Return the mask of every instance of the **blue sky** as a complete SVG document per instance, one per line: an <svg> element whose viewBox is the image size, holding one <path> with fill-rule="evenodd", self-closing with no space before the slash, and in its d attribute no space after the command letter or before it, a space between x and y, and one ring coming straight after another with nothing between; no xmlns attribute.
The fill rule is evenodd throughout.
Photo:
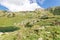
<svg viewBox="0 0 60 40"><path fill-rule="evenodd" d="M39 1L41 0L38 0L37 3L44 8L47 8L56 6L60 6L60 0L45 0L42 5L41 3L40 5Z"/></svg>
<svg viewBox="0 0 60 40"><path fill-rule="evenodd" d="M44 1L41 5L40 1L42 0L37 0L38 5L39 5L44 8L47 8L55 6L60 6L60 0L44 0ZM7 10L7 8L1 5L0 6L0 10Z"/></svg>
<svg viewBox="0 0 60 40"><path fill-rule="evenodd" d="M5 7L1 5L0 5L0 10L7 10L9 9Z"/></svg>

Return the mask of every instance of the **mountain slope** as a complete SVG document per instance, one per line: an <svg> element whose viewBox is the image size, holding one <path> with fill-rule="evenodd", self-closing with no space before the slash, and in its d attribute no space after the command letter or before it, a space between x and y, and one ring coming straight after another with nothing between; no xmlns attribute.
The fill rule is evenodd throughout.
<svg viewBox="0 0 60 40"><path fill-rule="evenodd" d="M56 6L58 7L53 7L46 9L55 15L60 15L60 6Z"/></svg>
<svg viewBox="0 0 60 40"><path fill-rule="evenodd" d="M52 14L54 13L49 11L51 10L47 10L37 9L34 11L26 11L14 12L0 11L0 40L60 40L60 14L59 16L54 14Z"/></svg>

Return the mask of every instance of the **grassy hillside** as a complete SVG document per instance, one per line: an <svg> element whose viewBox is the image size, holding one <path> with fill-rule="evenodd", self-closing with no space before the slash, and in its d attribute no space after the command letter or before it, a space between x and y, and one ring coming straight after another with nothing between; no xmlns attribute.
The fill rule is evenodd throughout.
<svg viewBox="0 0 60 40"><path fill-rule="evenodd" d="M46 9L55 15L60 15L60 6L56 6L58 7L53 7Z"/></svg>
<svg viewBox="0 0 60 40"><path fill-rule="evenodd" d="M15 13L12 12L0 11L0 40L60 40L60 15L54 14L52 11L51 13L49 8L49 11L43 10L36 10L32 12L33 11L27 12L29 11L25 12L13 12ZM60 12L59 11L59 13L60 13Z"/></svg>

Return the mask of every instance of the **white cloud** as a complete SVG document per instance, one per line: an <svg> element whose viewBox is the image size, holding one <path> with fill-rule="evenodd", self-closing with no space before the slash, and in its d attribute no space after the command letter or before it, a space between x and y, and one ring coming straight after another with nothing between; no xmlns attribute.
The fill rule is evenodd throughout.
<svg viewBox="0 0 60 40"><path fill-rule="evenodd" d="M36 0L33 0L33 3L31 5L29 0L0 0L0 4L5 6L6 7L11 11L15 12L16 11L32 11L36 9L37 8L41 8L36 2Z"/></svg>

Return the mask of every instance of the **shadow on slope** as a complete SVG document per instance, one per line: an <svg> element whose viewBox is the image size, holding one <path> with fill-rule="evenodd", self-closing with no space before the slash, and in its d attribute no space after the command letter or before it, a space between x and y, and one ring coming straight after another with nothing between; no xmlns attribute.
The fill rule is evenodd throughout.
<svg viewBox="0 0 60 40"><path fill-rule="evenodd" d="M0 32L11 32L21 29L19 27L11 26L7 27L0 27Z"/></svg>

